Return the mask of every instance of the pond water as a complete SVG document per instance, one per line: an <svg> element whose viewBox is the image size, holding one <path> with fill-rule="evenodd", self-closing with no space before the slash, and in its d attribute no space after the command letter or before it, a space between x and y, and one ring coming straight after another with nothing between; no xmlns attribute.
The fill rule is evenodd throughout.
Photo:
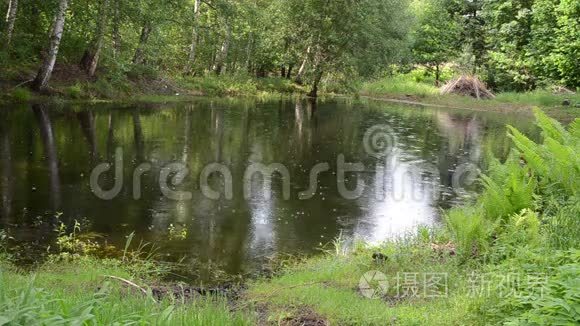
<svg viewBox="0 0 580 326"><path fill-rule="evenodd" d="M134 244L141 240L154 243L164 260L179 261L193 271L199 266L211 266L228 274L239 274L253 271L276 253L307 254L314 252L340 235L375 242L413 232L421 225L429 226L441 223L441 210L465 201L478 188L471 182L478 167L484 167L487 155L505 156L510 149L504 125L508 122L530 133L530 117L524 116L403 106L373 101L326 100L315 103L304 100L270 100L266 101L201 98L193 102L170 104L46 106L42 105L0 108L0 226L13 237L17 255L28 258L36 250L41 252L54 242L59 221L69 225L79 221L83 230L102 235L104 240L122 249L128 235L135 231ZM258 174L272 162L279 172Z"/></svg>

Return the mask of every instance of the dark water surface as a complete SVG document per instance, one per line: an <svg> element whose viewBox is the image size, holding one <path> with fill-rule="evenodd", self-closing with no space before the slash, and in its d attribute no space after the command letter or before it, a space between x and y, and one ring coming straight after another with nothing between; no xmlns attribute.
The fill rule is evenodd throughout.
<svg viewBox="0 0 580 326"><path fill-rule="evenodd" d="M70 226L77 219L86 230L103 235L108 242L122 248L127 235L135 231L135 239L155 243L167 260L181 260L193 270L199 265L212 266L231 274L250 272L275 253L311 253L341 234L375 242L416 230L417 226L440 224L440 210L463 201L474 187L454 188L454 172L483 166L489 153L504 157L510 148L504 125L510 123L523 129L531 129L529 117L500 114L412 107L375 102L336 100L320 102L316 105L305 101L279 100L260 102L255 101L201 98L192 103L122 107L108 104L53 107L42 105L0 108L0 208L0 226L12 236L23 256L32 248L45 248L55 240L55 216ZM120 193L110 200L98 198L89 184L93 168L105 162L113 163L120 148L123 160ZM218 162L231 172L232 198L210 199L200 189L200 176L206 166ZM265 189L244 197L244 175L253 163L280 163L288 169L288 176L274 173ZM170 163L186 164L189 173L179 184L169 189L190 192L192 197L177 201L162 194L160 176ZM375 125L387 125L392 149L386 157L372 156L364 145L365 133ZM367 185L362 195L347 200L338 190L337 161L341 154L346 162L363 164L364 172L345 174L346 189L354 189L358 181ZM319 174L316 195L309 199L299 199L299 193L309 188L310 171L317 163L329 163L330 171ZM227 184L218 172L206 178L211 189L222 192ZM98 179L102 189L111 189L115 180L112 168ZM253 189L262 189L260 176L248 180ZM283 198L284 179L290 183L290 199ZM141 177L133 178L139 165L146 168ZM376 188L387 190L381 200Z"/></svg>

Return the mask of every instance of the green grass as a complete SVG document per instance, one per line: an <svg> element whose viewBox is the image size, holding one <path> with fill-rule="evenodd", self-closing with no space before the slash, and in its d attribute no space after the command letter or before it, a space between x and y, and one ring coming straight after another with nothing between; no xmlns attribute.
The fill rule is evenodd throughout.
<svg viewBox="0 0 580 326"><path fill-rule="evenodd" d="M25 102L29 101L33 98L33 94L32 93L29 89L25 88L18 87L10 92L8 95L8 98L15 102Z"/></svg>
<svg viewBox="0 0 580 326"><path fill-rule="evenodd" d="M458 291L465 282L464 269L458 268L457 260L452 256L440 257L424 244L414 242L386 244L380 247L360 247L350 254L342 256L330 254L310 260L286 271L280 276L270 281L259 281L249 287L248 300L268 307L269 320L277 321L281 318L299 315L305 306L316 312L320 318L339 325L383 325L393 323L404 325L422 325L428 323L432 325L447 325L471 322L470 316L466 314L469 302L465 298L466 294ZM358 288L361 277L370 271L379 271L385 275L389 285L386 296L370 299L362 295ZM442 297L427 298L424 294L423 277L433 273L448 273L450 289L446 296L444 290L434 291ZM418 295L401 296L405 291L401 281L397 288L397 277L401 277L418 274ZM376 262L372 257L373 252L384 252L390 258L385 262ZM397 298L398 293L402 298Z"/></svg>
<svg viewBox="0 0 580 326"><path fill-rule="evenodd" d="M580 104L580 94L554 94L549 91L543 90L537 90L529 92L521 93L511 92L497 93L494 101L502 103L507 103L533 106L546 107L562 106L562 102L566 99L570 100L572 105L576 104Z"/></svg>
<svg viewBox="0 0 580 326"><path fill-rule="evenodd" d="M269 94L284 94L303 93L306 91L303 88L295 84L290 80L279 78L256 78L248 76L232 76L230 75L216 76L209 76L202 77L184 78L178 80L179 86L189 91L196 91L200 94L212 96L265 96Z"/></svg>
<svg viewBox="0 0 580 326"><path fill-rule="evenodd" d="M71 262L48 263L32 274L22 273L4 263L0 270L0 324L18 325L75 324L95 325L116 324L195 325L254 325L251 315L239 312L232 312L224 298L202 298L189 302L168 298L161 302L156 302L150 297L113 279L107 279L103 275L111 275L131 280L144 285L143 280L136 280L119 262L85 258Z"/></svg>
<svg viewBox="0 0 580 326"><path fill-rule="evenodd" d="M427 104L432 104L460 108L485 110L502 112L507 110L514 111L523 110L529 112L532 107L544 108L549 115L560 120L569 121L576 117L580 116L578 105L580 105L580 94L554 94L546 90L537 90L523 93L511 92L498 93L494 99L486 100L478 100L470 97L455 95L440 95L439 90L431 79L416 79L416 72L388 77L366 83L361 87L360 94L367 96L381 98L416 101ZM571 106L562 106L563 100L570 100Z"/></svg>
<svg viewBox="0 0 580 326"><path fill-rule="evenodd" d="M365 83L362 88L362 93L370 95L385 95L408 96L424 97L437 95L439 93L438 88L433 85L435 84L430 84L423 82L417 82L408 75L398 75L396 76L384 78L373 82Z"/></svg>

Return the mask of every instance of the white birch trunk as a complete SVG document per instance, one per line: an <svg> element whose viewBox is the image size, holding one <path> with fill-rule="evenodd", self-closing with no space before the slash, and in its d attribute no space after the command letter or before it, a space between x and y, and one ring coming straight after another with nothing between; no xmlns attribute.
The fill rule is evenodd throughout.
<svg viewBox="0 0 580 326"><path fill-rule="evenodd" d="M200 10L201 0L195 0L194 9L194 18L192 30L192 38L191 42L189 55L187 64L184 70L187 74L191 74L193 71L196 58L197 45L199 36L199 28Z"/></svg>
<svg viewBox="0 0 580 326"><path fill-rule="evenodd" d="M62 36L65 24L66 14L68 6L68 0L60 0L58 10L56 14L51 33L49 46L43 59L42 64L36 77L33 84L33 89L38 91L46 87L52 74L57 57Z"/></svg>
<svg viewBox="0 0 580 326"><path fill-rule="evenodd" d="M6 35L6 48L10 47L13 35L15 24L18 7L18 0L10 0L8 9L6 17L7 26Z"/></svg>
<svg viewBox="0 0 580 326"><path fill-rule="evenodd" d="M308 46L303 60L301 65L297 73L295 80L296 83L301 84L302 82L302 78L305 72L308 61L310 56L311 50L311 46Z"/></svg>
<svg viewBox="0 0 580 326"><path fill-rule="evenodd" d="M232 32L231 29L229 22L226 22L226 36L221 48L216 59L214 70L217 75L221 75L224 65L225 61L227 60L229 48L231 37Z"/></svg>
<svg viewBox="0 0 580 326"><path fill-rule="evenodd" d="M95 73L97 68L102 47L104 40L107 22L107 18L108 0L101 0L101 5L99 9L99 14L97 20L95 36L85 53L81 61L81 68L86 71L88 75L92 77Z"/></svg>

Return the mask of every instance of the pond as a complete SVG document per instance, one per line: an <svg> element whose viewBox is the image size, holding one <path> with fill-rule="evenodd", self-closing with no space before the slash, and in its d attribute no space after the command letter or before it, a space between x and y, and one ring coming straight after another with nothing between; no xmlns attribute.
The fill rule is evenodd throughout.
<svg viewBox="0 0 580 326"><path fill-rule="evenodd" d="M142 241L154 244L161 258L168 261L179 261L190 269L193 278L204 278L197 266L209 266L230 275L243 274L258 270L263 263L277 254L313 254L339 236L349 239L359 238L373 243L415 232L418 226L433 226L441 223L441 210L468 200L477 190L477 170L484 167L490 154L505 158L510 147L505 128L507 122L532 134L531 119L527 116L415 107L366 100L326 100L315 103L305 100L253 100L200 98L188 103L123 105L104 104L51 106L39 105L0 108L0 205L0 226L14 238L15 251L24 261L34 259L33 252L41 252L54 243L59 222L71 226L78 220L82 230L103 236L101 240L123 249L128 235L135 231L133 246Z"/></svg>

